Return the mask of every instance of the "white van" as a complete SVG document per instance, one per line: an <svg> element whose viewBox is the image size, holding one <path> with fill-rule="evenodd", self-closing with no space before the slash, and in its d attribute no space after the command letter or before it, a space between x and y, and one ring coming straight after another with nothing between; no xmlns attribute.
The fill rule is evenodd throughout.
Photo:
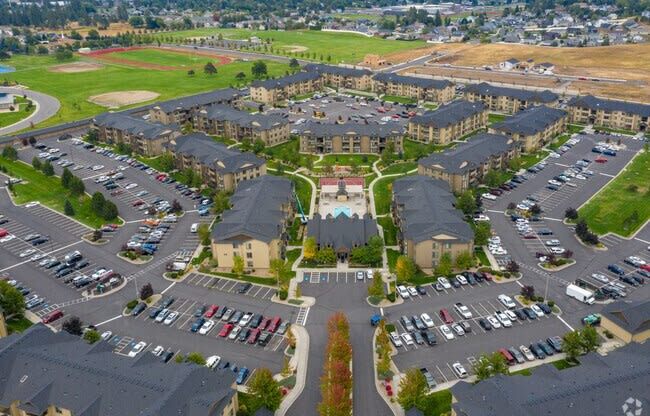
<svg viewBox="0 0 650 416"><path fill-rule="evenodd" d="M191 230L190 228L191 233L197 233L199 224L197 223L193 223L191 226Z"/></svg>
<svg viewBox="0 0 650 416"><path fill-rule="evenodd" d="M217 355L215 355L207 358L205 366L211 369L215 369L217 367L221 360L221 357Z"/></svg>

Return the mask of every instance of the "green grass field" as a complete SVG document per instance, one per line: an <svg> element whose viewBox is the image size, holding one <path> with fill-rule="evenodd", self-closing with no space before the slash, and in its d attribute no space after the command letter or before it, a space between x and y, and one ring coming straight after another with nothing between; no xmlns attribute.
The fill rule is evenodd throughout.
<svg viewBox="0 0 650 416"><path fill-rule="evenodd" d="M375 184L373 189L374 193L376 213L377 215L386 214L390 212L390 208L392 197L392 185L395 180L402 176L394 176L392 177L382 178L378 180Z"/></svg>
<svg viewBox="0 0 650 416"><path fill-rule="evenodd" d="M221 33L225 39L247 39L252 36L256 36L263 40L272 39L273 52L284 51L291 52L296 46L306 48L310 59L320 59L321 54L325 60L330 54L332 63L342 62L355 63L362 61L366 54L386 55L391 53L425 47L426 43L422 41L401 41L387 40L350 33L343 33L305 30L295 31L254 31L242 29L229 29L202 28L192 30L169 33L159 33L160 37L188 38L217 36ZM315 52L316 58L312 57Z"/></svg>
<svg viewBox="0 0 650 416"><path fill-rule="evenodd" d="M9 126L18 122L29 116L37 109L33 105L29 111L27 111L27 103L21 103L16 105L20 107L19 111L0 113L0 128L4 127Z"/></svg>
<svg viewBox="0 0 650 416"><path fill-rule="evenodd" d="M650 152L644 152L637 155L624 171L614 179L583 207L579 211L579 216L587 221L590 229L594 232L601 235L611 231L622 236L629 236L633 233L650 218L650 163Z"/></svg>
<svg viewBox="0 0 650 416"><path fill-rule="evenodd" d="M381 225L384 231L384 237L385 245L390 246L397 245L397 228L392 221L391 217L387 216L388 217L381 217L377 219L378 224Z"/></svg>
<svg viewBox="0 0 650 416"><path fill-rule="evenodd" d="M382 170L382 174L385 175L401 173L406 173L415 169L417 169L418 165L417 162L397 162L393 164Z"/></svg>
<svg viewBox="0 0 650 416"><path fill-rule="evenodd" d="M358 166L366 165L364 166L371 166L375 161L380 158L376 155L345 154L329 154L324 156L322 161L315 165L318 166L323 166L329 163L333 165L349 166L355 164Z"/></svg>
<svg viewBox="0 0 650 416"><path fill-rule="evenodd" d="M488 114L488 124L492 124L500 122L504 120L508 116L501 114L492 113Z"/></svg>
<svg viewBox="0 0 650 416"><path fill-rule="evenodd" d="M137 49L128 51L111 53L110 56L118 58L149 63L166 66L183 67L201 67L212 60L206 56L193 56L187 53L177 52L158 49Z"/></svg>
<svg viewBox="0 0 650 416"><path fill-rule="evenodd" d="M171 71L159 71L135 68L105 63L105 67L100 70L80 73L56 73L48 71L49 66L60 64L55 58L48 56L33 56L15 55L7 63L15 67L17 72L3 74L3 79L20 83L27 86L32 90L42 92L58 98L61 103L61 108L57 114L36 127L44 127L95 115L108 110L106 108L87 101L90 96L110 92L132 90L146 90L160 93L159 101L230 86L236 84L235 75L240 72L247 74L247 82L251 81L251 72L252 62L238 61L218 67L218 74L211 76L206 75L201 71L196 71L196 76L190 77L185 70ZM267 65L270 76L279 76L284 74L289 66L285 64L268 61ZM74 62L80 59L74 58Z"/></svg>
<svg viewBox="0 0 650 416"><path fill-rule="evenodd" d="M384 101L393 103L408 104L412 104L417 103L417 100L412 98L408 97L389 95L384 95L380 98Z"/></svg>
<svg viewBox="0 0 650 416"><path fill-rule="evenodd" d="M570 138L570 134L564 134L555 138L547 147L553 150L556 150L563 146Z"/></svg>

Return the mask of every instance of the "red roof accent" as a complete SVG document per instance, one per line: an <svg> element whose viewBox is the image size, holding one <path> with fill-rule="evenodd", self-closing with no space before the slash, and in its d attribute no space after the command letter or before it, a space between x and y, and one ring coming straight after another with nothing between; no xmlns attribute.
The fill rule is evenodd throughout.
<svg viewBox="0 0 650 416"><path fill-rule="evenodd" d="M342 179L346 184L348 186L358 185L363 186L364 184L364 179L360 177L347 177L345 178L320 178L319 182L321 187L329 185L338 185L338 182Z"/></svg>

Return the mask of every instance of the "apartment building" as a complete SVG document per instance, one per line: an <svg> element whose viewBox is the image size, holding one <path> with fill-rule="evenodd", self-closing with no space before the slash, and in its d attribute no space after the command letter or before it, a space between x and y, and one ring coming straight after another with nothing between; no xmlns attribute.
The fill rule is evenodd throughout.
<svg viewBox="0 0 650 416"><path fill-rule="evenodd" d="M306 94L318 91L322 88L322 81L321 74L315 71L307 72L302 71L291 75L276 79L271 79L259 81L255 81L251 84L250 93L252 100L269 105L273 105L286 100L294 96Z"/></svg>
<svg viewBox="0 0 650 416"><path fill-rule="evenodd" d="M228 271L232 270L236 256L243 258L245 270L261 274L268 273L272 259L284 258L288 236L286 230L294 219L294 207L293 184L288 178L266 175L240 183L230 200L232 208L223 213L221 222L216 224L211 232L213 257L218 261L219 268Z"/></svg>
<svg viewBox="0 0 650 416"><path fill-rule="evenodd" d="M393 184L393 197L392 210L393 220L398 228L399 243L402 253L407 254L421 269L430 270L436 267L442 257L446 255L450 256L453 262L460 253L467 252L472 253L474 235L472 229L464 220L462 213L454 207L455 198L448 184L444 181L420 175L416 175L397 179Z"/></svg>
<svg viewBox="0 0 650 416"><path fill-rule="evenodd" d="M361 124L354 123L338 124L331 123L323 124L309 121L298 133L300 140L300 152L321 154L336 153L368 153L379 154L387 147L388 143L393 143L396 152L401 152L403 148L403 131L401 127L389 124L382 125L377 123Z"/></svg>
<svg viewBox="0 0 650 416"><path fill-rule="evenodd" d="M346 89L361 90L371 90L372 86L372 71L365 69L360 69L337 66L320 64L307 64L303 69L309 72L316 72L320 74L322 79L322 84L338 89L342 88Z"/></svg>
<svg viewBox="0 0 650 416"><path fill-rule="evenodd" d="M549 90L537 91L528 90L496 86L482 82L484 83L466 85L464 92L464 99L474 102L483 102L490 111L509 114L513 114L533 106L544 105L555 108L558 104L559 96Z"/></svg>
<svg viewBox="0 0 650 416"><path fill-rule="evenodd" d="M98 140L103 143L114 145L121 143L130 145L133 151L138 154L149 157L156 156L162 154L164 150L164 146L173 139L181 134L177 125L165 125L158 123L151 123L146 121L141 118L130 116L124 113L109 113L98 114L92 121L92 128L98 131Z"/></svg>
<svg viewBox="0 0 650 416"><path fill-rule="evenodd" d="M195 112L192 120L194 128L209 134L239 141L246 139L253 141L260 140L264 142L266 146L273 146L289 140L290 136L290 126L288 120L278 115L251 114L245 111L239 110L229 106L217 104Z"/></svg>
<svg viewBox="0 0 650 416"><path fill-rule="evenodd" d="M149 109L150 121L159 122L165 124L174 124L183 125L188 122L192 122L192 117L194 113L209 106L216 104L225 104L233 106L238 106L242 97L241 91L231 88L227 88L209 92L170 100L158 103Z"/></svg>
<svg viewBox="0 0 650 416"><path fill-rule="evenodd" d="M650 300L645 299L636 301L617 301L609 304L604 307L601 313L601 328L610 331L617 338L627 343L634 342L643 343L650 339Z"/></svg>
<svg viewBox="0 0 650 416"><path fill-rule="evenodd" d="M460 193L471 187L481 184L485 175L492 170L504 170L508 168L508 161L520 155L520 144L513 139L502 135L484 133L476 136L467 141L441 153L434 153L418 161L418 174L427 176L447 182L453 192Z"/></svg>
<svg viewBox="0 0 650 416"><path fill-rule="evenodd" d="M503 121L490 126L489 133L494 133L503 134L522 143L524 152L532 152L541 148L549 143L558 135L566 131L566 126L568 118L567 112L563 110L552 108L545 106L535 106L519 112Z"/></svg>
<svg viewBox="0 0 650 416"><path fill-rule="evenodd" d="M213 370L194 364L166 364L148 351L141 352L133 358L113 353L115 346L105 342L98 342L91 345L81 339L64 331L54 332L42 324L37 324L23 331L0 340L0 414L14 416L92 416L97 415L186 416L235 416L238 409L237 393L233 388L236 376L230 369Z"/></svg>
<svg viewBox="0 0 650 416"><path fill-rule="evenodd" d="M455 92L455 87L452 82L445 80L438 80L430 78L424 78L400 75L392 73L378 73L373 78L373 92L380 94L399 96L406 97L418 100L423 100L432 102L445 103L453 100Z"/></svg>
<svg viewBox="0 0 650 416"><path fill-rule="evenodd" d="M569 101L568 105L569 117L571 123L588 124L610 128L644 132L648 131L648 127L650 115L650 105L621 101L598 98L593 96L587 95L588 96L575 97Z"/></svg>
<svg viewBox="0 0 650 416"><path fill-rule="evenodd" d="M181 170L190 169L202 178L202 182L212 189L224 190L229 192L234 191L241 182L259 177L266 174L266 160L258 157L251 153L238 151L234 148L230 149L225 145L202 133L195 133L181 136L173 140L167 147L174 158L175 169Z"/></svg>
<svg viewBox="0 0 650 416"><path fill-rule="evenodd" d="M414 140L426 143L433 143L442 145L447 144L479 129L486 127L488 122L488 111L484 104L480 102L473 102L462 100L458 100L442 106L433 111L429 111L410 119L408 125L408 135Z"/></svg>

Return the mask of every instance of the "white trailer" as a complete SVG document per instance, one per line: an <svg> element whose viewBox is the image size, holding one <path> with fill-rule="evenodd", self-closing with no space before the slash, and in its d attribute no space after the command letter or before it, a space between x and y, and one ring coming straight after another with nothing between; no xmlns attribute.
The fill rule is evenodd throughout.
<svg viewBox="0 0 650 416"><path fill-rule="evenodd" d="M571 297L589 305L593 304L595 300L593 292L589 290L585 289L573 284L569 284L566 289L566 294Z"/></svg>

